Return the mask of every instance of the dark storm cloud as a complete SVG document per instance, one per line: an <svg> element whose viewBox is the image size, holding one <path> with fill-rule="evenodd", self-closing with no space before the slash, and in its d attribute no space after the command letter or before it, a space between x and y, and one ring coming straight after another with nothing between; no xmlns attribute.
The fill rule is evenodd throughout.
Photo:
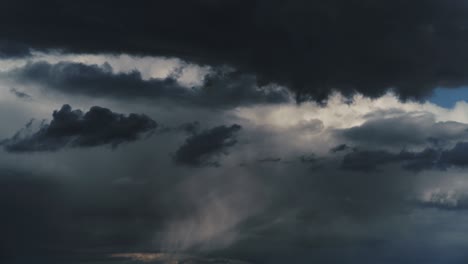
<svg viewBox="0 0 468 264"><path fill-rule="evenodd" d="M173 75L163 79L156 79L144 80L138 71L127 73L113 73L111 66L107 64L101 66L67 62L62 62L55 64L50 64L46 62L35 62L14 70L8 74L21 83L39 84L43 87L66 93L84 95L96 97L111 97L124 100L139 98L167 100L171 102L215 108L233 107L258 103L282 103L290 100L289 93L284 89L272 86L258 87L255 76L248 75L226 70L217 71L205 77L204 82L201 87L185 87L179 84Z"/></svg>
<svg viewBox="0 0 468 264"><path fill-rule="evenodd" d="M42 242L48 239L47 233L55 232L55 225L60 219L54 219L53 214L50 209L60 207L60 195L59 184L52 180L46 179L41 179L29 172L9 170L1 168L0 173L0 203L4 216L0 218L0 230L3 234L0 240L0 260L4 257L18 253L17 251L28 251L34 244Z"/></svg>
<svg viewBox="0 0 468 264"><path fill-rule="evenodd" d="M408 113L393 117L377 116L367 121L362 125L346 129L336 131L338 137L363 145L375 147L394 147L415 146L424 145L429 143L437 146L464 140L468 138L468 124L450 121L446 122L436 122L435 117L431 114Z"/></svg>
<svg viewBox="0 0 468 264"><path fill-rule="evenodd" d="M215 65L230 65L242 71L255 74L263 83L274 82L291 87L304 99L310 96L318 100L323 100L333 88L348 94L355 90L369 96L379 96L389 88L393 88L402 98L426 96L434 87L441 86L453 87L467 85L468 53L465 47L468 40L468 8L465 1L418 0L410 1L353 1L343 0L321 1L238 0L218 1L197 0L181 1L98 1L53 1L9 0L3 4L0 19L0 39L24 43L35 49L62 49L69 52L116 53L146 54L179 57L197 63Z"/></svg>
<svg viewBox="0 0 468 264"><path fill-rule="evenodd" d="M443 170L452 167L458 167L465 168L468 164L468 142L458 142L453 148L446 150L428 148L419 152L402 151L398 153L394 153L383 150L374 150L370 151L366 150L355 150L352 152L345 155L341 166L343 169L361 171L369 171L376 170L380 166L391 164L400 164L404 169L417 172L419 171L432 169Z"/></svg>
<svg viewBox="0 0 468 264"><path fill-rule="evenodd" d="M78 179L65 179L52 173L38 172L29 172L25 170L2 168L0 170L0 203L3 215L0 219L0 230L2 234L0 241L0 263L82 263L86 260L96 260L108 253L137 250L140 245L145 244L144 250L148 250L154 237L153 231L163 227L163 222L170 216L171 208L156 202L153 198L158 187L154 183L148 182L144 185L119 185L97 179L92 182L92 186L87 185L83 175ZM96 173L95 178L104 177ZM159 194L160 200L163 195ZM179 211L183 208L178 206Z"/></svg>
<svg viewBox="0 0 468 264"><path fill-rule="evenodd" d="M115 113L108 109L96 106L92 107L88 112L84 113L80 110L72 110L71 106L67 105L63 105L61 109L54 111L52 121L48 124L42 124L37 132L30 133L31 123L28 123L25 128L16 133L12 138L4 140L1 143L7 152L55 151L67 147L90 147L109 144L116 148L120 143L135 141L143 134L151 133L157 127L157 123L145 115L141 114L131 114L127 116L121 114Z"/></svg>
<svg viewBox="0 0 468 264"><path fill-rule="evenodd" d="M193 121L195 122L191 122L183 124L178 127L178 129L187 133L191 135L195 135L199 132L200 128L200 123L197 121Z"/></svg>
<svg viewBox="0 0 468 264"><path fill-rule="evenodd" d="M26 45L7 40L3 39L5 40L0 40L0 59L1 59L22 58L31 56L30 48Z"/></svg>
<svg viewBox="0 0 468 264"><path fill-rule="evenodd" d="M219 162L213 159L222 154L227 154L227 149L233 146L237 143L236 136L237 132L241 130L241 126L235 124L231 126L220 126L207 130L201 132L186 139L185 143L179 148L175 154L174 159L175 162L183 165L198 167L203 166L219 166Z"/></svg>

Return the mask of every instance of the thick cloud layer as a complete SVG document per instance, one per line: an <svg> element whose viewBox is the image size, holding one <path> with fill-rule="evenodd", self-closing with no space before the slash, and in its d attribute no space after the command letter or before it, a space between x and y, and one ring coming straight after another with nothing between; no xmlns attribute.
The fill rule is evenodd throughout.
<svg viewBox="0 0 468 264"><path fill-rule="evenodd" d="M31 56L30 48L26 45L18 43L3 39L4 40L0 40L0 59L22 58Z"/></svg>
<svg viewBox="0 0 468 264"><path fill-rule="evenodd" d="M272 103L282 103L290 101L290 95L285 89L272 86L258 87L254 76L228 71L220 71L205 77L204 84L200 87L185 87L177 81L177 72L163 79L154 79L144 80L138 71L127 73L113 73L112 67L108 64L100 66L69 62L62 62L55 64L44 62L35 62L13 70L7 74L19 83L39 85L47 89L52 89L63 93L102 97L115 98L123 100L137 99L168 101L191 106L202 106L208 108L228 108L253 104Z"/></svg>
<svg viewBox="0 0 468 264"><path fill-rule="evenodd" d="M393 88L403 97L419 97L429 94L432 88L439 86L452 87L466 85L467 55L465 47L467 39L467 7L464 1L419 0L411 1L349 1L345 0L319 1L296 0L292 1L248 0L210 1L203 0L150 2L141 0L131 2L121 1L81 1L79 5L70 1L41 1L15 0L6 2L0 16L0 39L24 43L35 49L62 49L72 52L92 52L146 54L178 57L203 64L220 65L228 64L243 71L255 74L264 82L275 82L289 86L299 93L299 97L311 96L318 100L324 99L333 88L348 94L355 90L370 96L380 96L387 88Z"/></svg>
<svg viewBox="0 0 468 264"><path fill-rule="evenodd" d="M239 259L251 263L362 263L362 258L377 263L464 263L464 247L468 240L458 233L465 231L468 216L466 212L466 144L460 131L461 123L440 127L439 144L418 140L413 148L404 149L405 140L396 140L394 145L343 137L341 133L347 128L359 127L376 118L377 111L362 100L358 105L333 104L323 107L311 103L281 107L263 106L267 111L251 108L261 119L241 112L248 110L211 111L198 113L189 107L185 112L163 111L153 105L145 106L165 124L164 133L111 150L107 147L78 148L57 152L42 152L35 155L15 155L0 151L0 175L1 203L8 217L0 219L5 236L0 239L1 263L12 263L140 263L144 257L156 263L169 255L153 253L169 252L173 259L182 261L179 253L200 256L186 259L195 263L214 262L221 258ZM412 130L420 131L427 127L427 134L435 135L432 125L445 121L446 110L438 108L422 110L424 106L412 103L398 103L400 111L389 114L402 117L391 121L394 127L406 126L413 120ZM435 118L424 122L415 114L418 110L432 112ZM24 106L35 105L40 97L31 102L19 101L6 90L11 100ZM121 112L137 112L123 107L117 99L111 109ZM213 127L213 124L228 121L239 125ZM395 105L378 103L384 112ZM337 116L346 117L342 123L334 122ZM134 252L154 252L135 256ZM376 129L377 133L385 133L385 129ZM28 125L31 130L36 121ZM213 164L223 165L212 169Z"/></svg>
<svg viewBox="0 0 468 264"><path fill-rule="evenodd" d="M220 126L207 130L203 131L188 138L183 145L179 148L175 154L174 159L179 164L197 167L202 166L219 166L219 163L212 158L223 154L227 154L227 148L234 146L237 142L236 137L236 133L241 130L241 126L235 124L231 126Z"/></svg>
<svg viewBox="0 0 468 264"><path fill-rule="evenodd" d="M21 130L9 139L3 140L1 143L8 152L14 152L55 151L67 147L90 147L109 144L116 148L121 143L134 141L140 138L141 135L153 131L157 126L156 122L145 115L135 114L131 114L127 116L115 113L108 109L96 106L92 107L88 112L84 113L80 110L72 110L71 105L63 105L60 110L54 111L52 121L48 124L42 124L37 132L30 133L31 122L26 125L25 129Z"/></svg>

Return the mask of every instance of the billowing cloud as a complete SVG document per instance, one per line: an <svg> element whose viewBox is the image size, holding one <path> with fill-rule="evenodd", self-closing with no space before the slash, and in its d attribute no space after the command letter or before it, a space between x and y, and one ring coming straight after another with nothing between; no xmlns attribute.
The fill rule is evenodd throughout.
<svg viewBox="0 0 468 264"><path fill-rule="evenodd" d="M145 115L135 114L131 114L127 116L115 113L108 109L96 106L92 107L88 112L84 113L80 110L73 110L70 105L63 105L61 109L54 111L52 121L48 124L42 123L38 131L31 132L31 123L17 133L9 139L3 140L2 144L7 151L14 152L55 151L67 147L90 147L109 144L116 148L120 143L135 141L143 134L153 131L157 126L156 122Z"/></svg>
<svg viewBox="0 0 468 264"><path fill-rule="evenodd" d="M215 160L213 158L222 154L227 154L227 148L234 146L237 142L236 137L236 133L241 130L241 126L235 124L231 126L219 126L206 130L187 138L185 142L177 151L174 156L174 161L180 164L197 167L202 166L217 166L220 164Z"/></svg>
<svg viewBox="0 0 468 264"><path fill-rule="evenodd" d="M251 263L363 263L363 259L372 263L466 263L467 237L459 235L468 229L468 182L465 175L468 168L468 103L459 101L451 110L427 102L403 100L428 96L435 87L453 88L467 85L468 5L462 1L421 0L407 1L204 0L144 1L54 1L6 0L0 13L0 115L1 125L0 178L0 204L5 216L0 219L0 262L8 264L29 263L120 263L145 262L236 263L235 258ZM84 111L56 104L65 101ZM40 121L55 108L51 121Z"/></svg>
<svg viewBox="0 0 468 264"><path fill-rule="evenodd" d="M464 115L451 115L459 110L446 110L421 104L393 101L389 97L375 100L362 99L358 104L329 103L326 107L311 103L297 105L249 107L234 110L196 112L191 107L182 112L161 110L153 105L143 106L165 123L166 131L142 141L121 145L113 151L97 147L41 152L34 155L14 155L0 151L0 168L11 167L35 172L30 176L0 172L3 208L17 208L3 220L5 233L14 238L2 243L2 251L9 253L13 262L34 260L47 263L95 261L125 263L124 255L138 262L146 258L156 263L173 253L175 257L188 252L205 257L185 259L196 263L223 257L244 260L250 263L275 263L304 262L353 263L363 257L384 263L396 258L399 263L410 263L421 258L421 251L444 260L453 256L430 240L457 246L466 245L466 238L450 236L466 227L459 222L466 219L462 192L466 189L465 170L466 142L460 139L458 126L463 124ZM448 138L439 144L428 142L405 149L405 140L395 141L395 145L337 137L336 131L362 126L380 116L385 119L408 115L392 122L414 118L416 126L428 127L428 134ZM433 126L448 119L461 121L455 127L442 125L439 132ZM119 112L138 112L121 106L121 100L115 100L111 108ZM416 112L430 112L434 118L422 123ZM131 255L124 252L152 252L159 255ZM448 195L430 198L437 188ZM228 121L239 125L213 126ZM108 259L110 253L123 258ZM36 99L26 105L30 107L38 103ZM31 130L39 120L27 125ZM334 147L343 151L329 152ZM399 111L387 111L397 106ZM413 252L414 244L421 248ZM222 164L214 169L209 165ZM376 128L377 133L387 132ZM35 196L44 198L31 200Z"/></svg>

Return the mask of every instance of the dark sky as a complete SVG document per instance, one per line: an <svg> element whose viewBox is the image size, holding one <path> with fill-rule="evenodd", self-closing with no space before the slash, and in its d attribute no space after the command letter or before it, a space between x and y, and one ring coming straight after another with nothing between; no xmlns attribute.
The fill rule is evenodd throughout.
<svg viewBox="0 0 468 264"><path fill-rule="evenodd" d="M0 195L0 262L5 264L216 263L222 264L347 263L400 263L467 264L468 224L468 105L464 96L468 81L468 2L460 0L356 0L291 0L79 1L53 1L5 0L0 10Z"/></svg>

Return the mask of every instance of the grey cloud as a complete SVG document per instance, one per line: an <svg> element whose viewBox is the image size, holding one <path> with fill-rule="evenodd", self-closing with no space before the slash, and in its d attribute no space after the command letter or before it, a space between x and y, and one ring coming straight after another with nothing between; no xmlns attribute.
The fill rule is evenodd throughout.
<svg viewBox="0 0 468 264"><path fill-rule="evenodd" d="M305 262L352 263L364 256L383 263L393 258L385 254L396 254L402 251L390 247L401 240L420 236L407 226L414 205L407 200L414 193L417 176L398 168L384 171L338 171L339 160L327 160L325 166L310 168L296 162L285 163L281 166L254 163L247 167L232 167L214 170L207 168L182 170L172 164L166 152L177 144L180 133L167 133L144 142L123 146L110 153L100 148L62 153L42 153L37 162L53 163L67 168L61 172L73 171L73 175L58 175L43 192L40 186L48 186L46 175L39 175L28 185L12 184L5 181L0 185L2 201L6 208L17 208L5 222L10 234L19 234L11 245L17 250L3 249L31 261L54 263L51 259L58 258L57 263L81 263L87 261L107 261L104 255L125 252L156 252L167 247L165 243L159 243L159 234L166 234L166 225L175 226L169 237L195 254L202 252L206 259L229 257L255 263L288 263ZM47 236L36 236L27 244L28 234L37 228L47 231ZM22 232L16 229L23 227L21 219L31 225ZM420 228L432 234L434 226L426 225ZM256 154L255 141L245 147ZM44 199L31 200L35 192ZM359 253L342 256L343 252L355 252L358 247ZM411 257L399 255L402 263ZM168 157L168 165L161 161L163 156ZM31 219L40 219L38 223L31 224ZM19 179L20 175L13 175L10 179ZM43 208L39 212L28 208ZM20 161L31 157L19 156ZM56 250L51 253L42 247ZM58 223L50 228L47 223ZM131 179L119 181L124 176ZM214 137L206 137L205 143ZM224 126L223 131L233 127ZM35 259L35 252L41 256Z"/></svg>
<svg viewBox="0 0 468 264"><path fill-rule="evenodd" d="M61 109L54 111L52 121L48 124L42 123L37 131L31 132L31 122L27 124L25 128L21 130L9 139L5 139L1 143L7 152L13 152L55 151L67 147L90 147L109 144L115 147L122 143L134 141L140 138L141 135L149 133L157 127L157 123L145 115L141 114L131 114L127 116L121 114L115 113L108 109L96 106L92 107L88 112L84 113L80 110L74 110L68 105L63 105Z"/></svg>
<svg viewBox="0 0 468 264"><path fill-rule="evenodd" d="M337 146L330 149L330 152L335 153L345 151L351 148L349 146L345 144L340 144L342 145L337 145Z"/></svg>
<svg viewBox="0 0 468 264"><path fill-rule="evenodd" d="M241 130L241 126L235 124L231 126L220 126L205 130L186 139L185 143L177 150L174 156L174 162L184 165L197 167L204 166L219 166L219 163L215 160L213 158L222 154L227 154L227 149L233 146L237 143L236 137L236 133Z"/></svg>
<svg viewBox="0 0 468 264"><path fill-rule="evenodd" d="M444 170L451 167L466 167L468 164L468 142L459 142L452 148L447 150L428 148L420 152L402 151L398 153L394 153L383 150L355 150L352 152L347 154L343 157L342 168L347 170L366 171L376 170L380 166L391 164L399 164L405 169L416 172L424 170L436 169L437 170Z"/></svg>
<svg viewBox="0 0 468 264"><path fill-rule="evenodd" d="M303 163L315 163L319 160L315 154L310 154L306 155L303 155L299 157L299 160Z"/></svg>
<svg viewBox="0 0 468 264"><path fill-rule="evenodd" d="M256 78L252 75L242 74L227 70L222 70L212 73L205 77L204 82L201 87L184 87L176 81L177 74L173 74L163 79L156 79L144 80L138 71L127 73L113 73L111 66L106 64L100 66L69 62L60 62L56 64L50 64L46 62L34 62L4 74L20 83L27 83L38 84L45 89L52 89L63 93L83 95L98 97L109 97L124 100L139 99L167 101L184 105L192 105L210 108L228 108L253 104L282 103L290 101L290 95L285 89L273 86L257 86Z"/></svg>
<svg viewBox="0 0 468 264"><path fill-rule="evenodd" d="M137 250L141 245L146 244L144 250L149 250L154 237L152 231L163 227L163 223L169 216L171 211L169 206L165 206L152 200L154 193L158 188L154 183L148 182L144 185L133 186L129 184L124 186L111 184L98 177L104 177L95 171L92 175L95 179L90 183L86 183L86 175L82 175L77 179L72 179L46 172L28 172L27 170L9 169L2 167L0 171L0 204L5 215L0 220L0 230L3 234L0 240L0 262L5 263L19 263L32 261L38 263L81 263L80 260L102 258L102 252L109 252L129 250Z"/></svg>
<svg viewBox="0 0 468 264"><path fill-rule="evenodd" d="M360 171L367 171L374 170L380 165L387 164L393 162L399 161L399 156L385 151L355 151L357 152L350 153L344 156L342 164L342 168L344 169Z"/></svg>
<svg viewBox="0 0 468 264"><path fill-rule="evenodd" d="M464 167L468 165L468 142L459 142L461 143L457 143L455 147L450 150L447 150L442 152L442 156L440 157L440 161L442 164L446 164L455 166Z"/></svg>
<svg viewBox="0 0 468 264"><path fill-rule="evenodd" d="M191 135L197 135L200 129L200 123L197 121L193 121L195 122L186 123L179 126L179 130L181 130Z"/></svg>
<svg viewBox="0 0 468 264"><path fill-rule="evenodd" d="M430 143L442 144L444 146L455 142L464 140L468 138L468 125L461 123L451 121L447 122L436 122L433 115L425 113L405 113L400 114L395 117L387 117L383 116L375 117L367 121L362 125L346 129L338 130L335 133L339 138L350 141L363 146L380 148L385 147L389 148L396 147L424 146Z"/></svg>

